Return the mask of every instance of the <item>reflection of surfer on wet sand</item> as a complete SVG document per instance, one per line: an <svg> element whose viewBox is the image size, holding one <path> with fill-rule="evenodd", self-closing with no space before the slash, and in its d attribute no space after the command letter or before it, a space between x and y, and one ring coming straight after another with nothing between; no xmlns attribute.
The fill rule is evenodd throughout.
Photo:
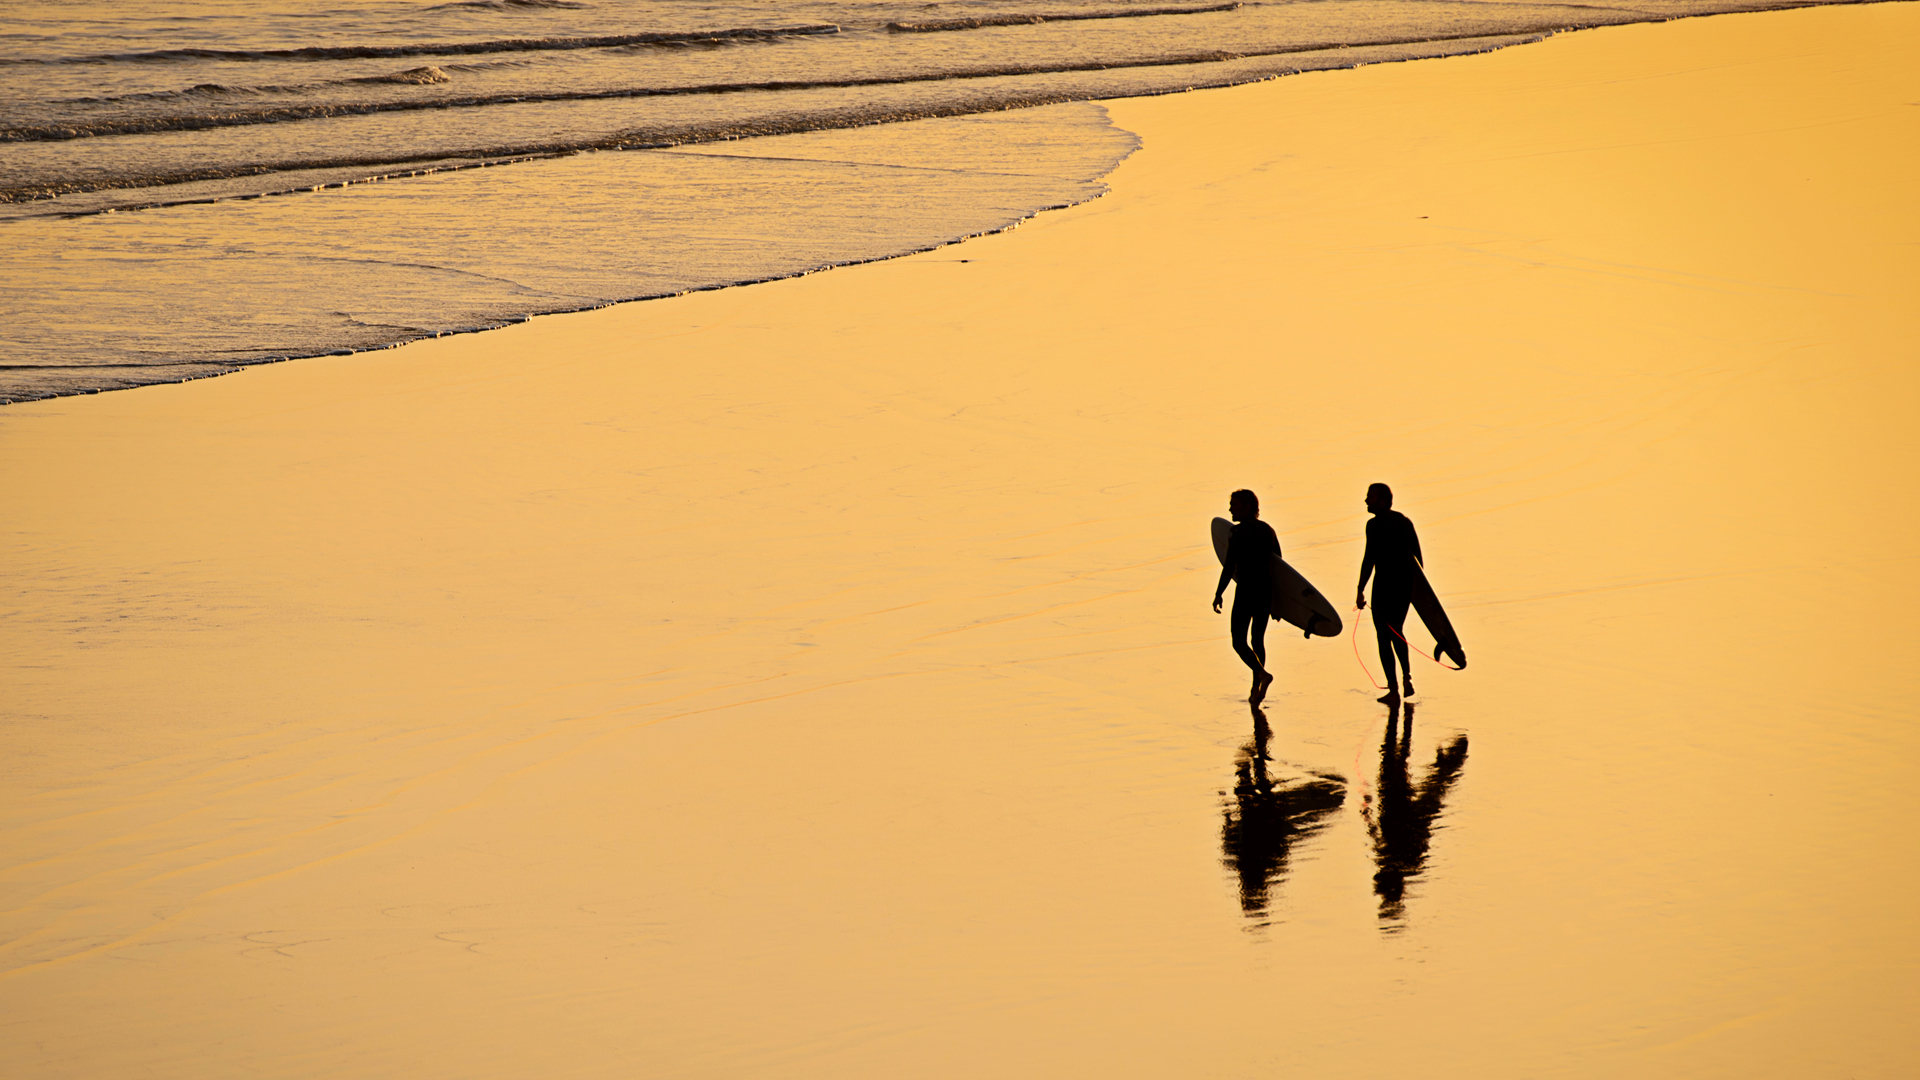
<svg viewBox="0 0 1920 1080"><path fill-rule="evenodd" d="M1286 873L1288 859L1295 845L1326 826L1332 813L1344 803L1345 785L1337 775L1312 775L1276 784L1267 770L1270 729L1262 710L1255 706L1253 740L1241 748L1236 765L1232 801L1225 806L1222 833L1223 863L1238 875L1242 911L1250 918L1263 918L1267 912L1271 890Z"/></svg>
<svg viewBox="0 0 1920 1080"><path fill-rule="evenodd" d="M1374 883L1382 920L1398 920L1404 916L1406 884L1423 872L1445 799L1459 777L1469 750L1465 735L1457 735L1439 747L1424 779L1416 786L1408 775L1415 705L1406 703L1404 727L1395 733L1403 706L1397 701L1391 704L1381 752L1381 762L1376 791L1365 799L1362 810L1371 837L1376 868Z"/></svg>

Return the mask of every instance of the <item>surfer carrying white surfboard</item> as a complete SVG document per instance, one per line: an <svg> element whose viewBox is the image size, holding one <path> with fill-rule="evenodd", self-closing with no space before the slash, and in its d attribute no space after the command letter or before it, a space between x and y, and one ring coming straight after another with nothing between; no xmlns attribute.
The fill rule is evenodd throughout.
<svg viewBox="0 0 1920 1080"><path fill-rule="evenodd" d="M1216 614L1222 610L1222 598L1229 580L1237 582L1230 620L1233 649L1252 671L1253 677L1249 700L1256 705L1263 700L1274 677L1263 666L1266 654L1264 639L1275 591L1276 569L1280 566L1281 546L1273 529L1259 518L1259 503L1254 492L1243 489L1231 493L1229 511L1234 520L1212 606Z"/></svg>
<svg viewBox="0 0 1920 1080"><path fill-rule="evenodd" d="M1400 701L1402 686L1407 697L1414 696L1404 624L1417 581L1421 579L1421 549L1413 523L1404 515L1391 509L1393 498L1391 490L1385 483L1373 483L1366 492L1365 505L1374 516L1366 525L1366 547L1359 579L1356 606L1361 609L1368 607L1365 592L1369 577L1374 577L1373 614L1381 663L1385 671L1388 692L1378 700L1389 703ZM1396 657L1401 678L1396 679Z"/></svg>

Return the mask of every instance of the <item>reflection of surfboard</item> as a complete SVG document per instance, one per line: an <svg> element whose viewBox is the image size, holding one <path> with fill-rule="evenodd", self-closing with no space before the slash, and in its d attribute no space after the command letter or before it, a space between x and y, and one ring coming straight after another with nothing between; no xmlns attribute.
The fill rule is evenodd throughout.
<svg viewBox="0 0 1920 1080"><path fill-rule="evenodd" d="M1275 577L1275 589L1271 611L1274 616L1303 630L1307 636L1338 636L1344 631L1341 617L1321 593L1283 559L1275 558L1278 568ZM1212 541L1217 556L1224 565L1232 524L1229 520L1215 517L1212 521Z"/></svg>
<svg viewBox="0 0 1920 1080"><path fill-rule="evenodd" d="M1464 650L1450 621L1421 568L1416 564L1412 595L1412 606L1436 641L1434 656L1436 662L1443 652L1460 668L1467 666Z"/></svg>

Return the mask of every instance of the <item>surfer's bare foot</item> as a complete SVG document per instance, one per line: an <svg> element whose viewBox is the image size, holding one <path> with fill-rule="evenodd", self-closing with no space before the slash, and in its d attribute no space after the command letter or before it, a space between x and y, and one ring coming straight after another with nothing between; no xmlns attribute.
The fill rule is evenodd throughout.
<svg viewBox="0 0 1920 1080"><path fill-rule="evenodd" d="M1416 694L1416 691L1409 679L1404 686L1404 696L1410 698Z"/></svg>
<svg viewBox="0 0 1920 1080"><path fill-rule="evenodd" d="M1400 699L1399 693L1395 690L1390 689L1387 693L1376 700L1381 703L1390 704L1397 703Z"/></svg>
<svg viewBox="0 0 1920 1080"><path fill-rule="evenodd" d="M1255 675L1249 699L1251 704L1258 705L1263 701L1274 678L1271 673L1263 672Z"/></svg>

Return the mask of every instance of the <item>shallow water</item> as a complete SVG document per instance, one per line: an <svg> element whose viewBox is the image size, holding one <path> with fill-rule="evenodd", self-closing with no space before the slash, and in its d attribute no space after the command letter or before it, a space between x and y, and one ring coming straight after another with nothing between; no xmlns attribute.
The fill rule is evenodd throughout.
<svg viewBox="0 0 1920 1080"><path fill-rule="evenodd" d="M15 288L8 291L9 322L0 339L21 361L41 360L52 366L12 371L25 397L79 376L58 361L77 340L114 363L86 367L88 386L121 387L220 373L238 363L303 354L317 347L360 349L517 322L529 316L784 276L923 249L1005 227L1040 209L1083 201L1105 190L1097 180L1138 144L1095 104L1077 104L839 132L799 133L713 147L570 156L527 162L508 170L448 170L400 184L356 185L318 199L283 198L13 223ZM199 297L182 309L182 289Z"/></svg>
<svg viewBox="0 0 1920 1080"><path fill-rule="evenodd" d="M1037 147L1019 126L937 125L843 137L853 161L892 163L902 154L932 169L903 190L897 169L769 180L731 160L663 164L635 149L916 120L1247 82L1295 72L1487 50L1561 30L1777 4L1686 0L1620 5L1340 0L1306 3L1129 3L1122 0L694 4L654 1L424 3L285 0L167 6L11 5L0 20L0 218L11 255L0 282L0 402L181 380L275 359L379 347L443 333L501 326L532 315L766 278L920 250L1095 195L1118 138L1082 111ZM746 219L808 234L807 244L690 234L683 213L708 221ZM592 287L554 289L548 275L525 271L557 249ZM1007 185L978 173L982 156L1024 162ZM106 210L141 210L135 223L85 220ZM245 200L282 194L270 210Z"/></svg>

